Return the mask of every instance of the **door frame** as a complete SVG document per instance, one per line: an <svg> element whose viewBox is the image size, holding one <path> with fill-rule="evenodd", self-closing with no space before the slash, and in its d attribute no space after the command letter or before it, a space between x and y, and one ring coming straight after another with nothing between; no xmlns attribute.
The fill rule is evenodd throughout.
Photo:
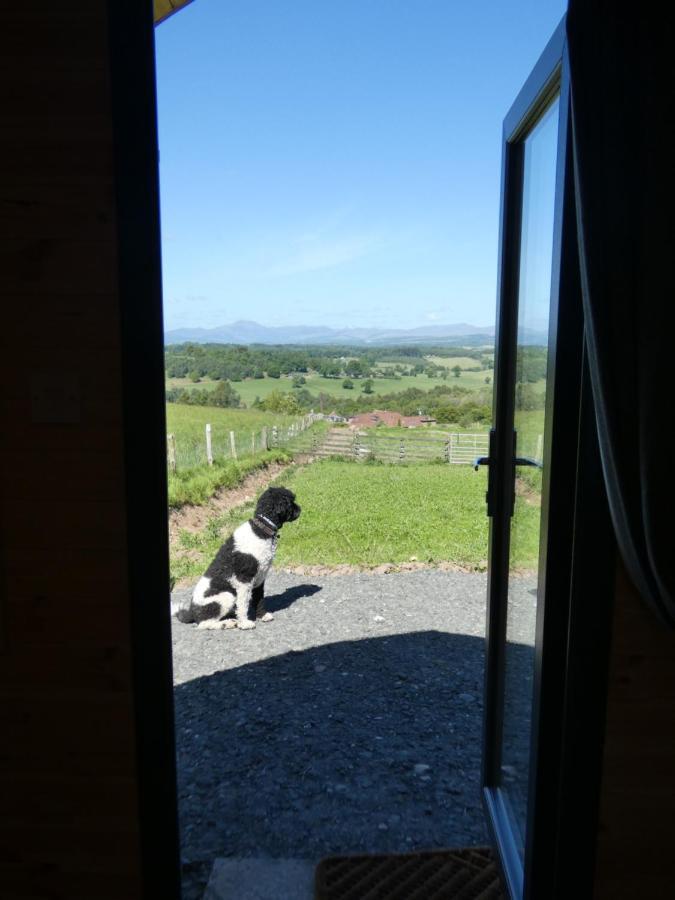
<svg viewBox="0 0 675 900"><path fill-rule="evenodd" d="M111 107L114 133L114 185L117 213L121 359L122 364L130 611L143 895L157 894L170 900L180 898L180 869L169 594L163 337L153 11L151 0L108 0ZM541 681L540 702L553 696L562 704L551 713L555 726L553 739L539 735L537 760L549 760L539 771L538 797L556 797L554 826L548 827L542 816L542 802L534 812L537 839L529 851L525 884L529 897L584 897L581 884L591 884L593 870L613 593L614 547L595 435L595 418L585 366L562 357L561 372L565 362L579 382L580 409L578 433L569 436L567 447L577 458L573 495L575 538L568 592L555 619L560 630L556 658L564 663L564 675ZM484 778L484 802L502 868L508 879L510 851L493 802L490 775L495 763L494 738L501 726L496 710L487 708L488 688L498 684L499 653L494 638L504 623L491 579L487 631ZM507 118L511 134L524 115L525 100L565 41L562 23ZM576 237L571 215L566 214L560 280L562 297L577 290ZM502 186L501 235L518 212L511 176L518 166L517 154L505 153ZM500 291L514 288L513 249L500 250ZM532 893L538 884L549 884L552 860L556 892ZM495 369L495 400L505 392L505 381ZM490 456L505 461L505 446L498 442ZM543 733L546 717L537 715L534 725ZM494 531L490 544L503 544L503 534ZM557 531L549 529L548 546L553 547ZM497 467L490 467L490 481L496 480ZM510 499L502 490L498 502ZM588 609L589 592L596 602Z"/></svg>
<svg viewBox="0 0 675 900"><path fill-rule="evenodd" d="M107 0L110 94L113 135L113 180L117 229L120 356L123 401L122 424L124 438L127 553L132 678L142 895L177 900L181 897L180 851L175 744L170 601L164 381L164 330L163 325L156 90L153 4L148 0Z"/></svg>
<svg viewBox="0 0 675 900"><path fill-rule="evenodd" d="M566 32L563 18L504 120L499 251L496 356L493 394L494 424L489 461L488 501L492 518L490 524L482 783L483 805L505 882L512 898L564 897L570 869L575 871L573 896L582 897L591 892L600 777L615 553L601 470L585 356L577 239ZM515 479L513 434L524 146L524 138L559 91L559 109L545 434L537 614L525 857L521 862L500 780L509 563L509 541ZM582 536L593 533L593 553ZM596 640L594 654L587 645L590 632ZM593 586L594 605L589 608L589 585ZM579 732L580 721L586 724L587 732Z"/></svg>

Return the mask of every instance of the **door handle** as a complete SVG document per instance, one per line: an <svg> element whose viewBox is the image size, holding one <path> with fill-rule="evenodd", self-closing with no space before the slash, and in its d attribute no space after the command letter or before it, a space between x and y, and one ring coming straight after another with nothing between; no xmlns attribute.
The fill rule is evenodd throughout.
<svg viewBox="0 0 675 900"><path fill-rule="evenodd" d="M528 466L543 469L543 463L529 457L514 457L514 465ZM491 457L487 457L479 457L475 458L472 464L475 471L478 471L479 466L484 465L491 465Z"/></svg>
<svg viewBox="0 0 675 900"><path fill-rule="evenodd" d="M535 467L541 469L543 468L543 463L529 457L514 457L514 465L526 466Z"/></svg>
<svg viewBox="0 0 675 900"><path fill-rule="evenodd" d="M488 483L486 495L487 513L490 517L494 515L495 504L496 470L494 463L496 462L495 453L496 448L495 445L496 436L495 429L491 429L489 435L489 441L488 456L476 457L473 462L473 467L476 472L481 465L489 466L488 475Z"/></svg>
<svg viewBox="0 0 675 900"><path fill-rule="evenodd" d="M487 516L493 516L495 511L496 476L497 472L495 465L497 461L495 455L496 435L495 430L491 428L489 440L489 455L474 458L472 465L477 472L480 466L489 466L488 483L488 489L486 493L487 511ZM513 457L513 466L525 466L543 469L543 463L531 457ZM513 514L513 508L515 500L515 490L510 501L509 517ZM514 431L513 436L513 446L515 449L516 436Z"/></svg>

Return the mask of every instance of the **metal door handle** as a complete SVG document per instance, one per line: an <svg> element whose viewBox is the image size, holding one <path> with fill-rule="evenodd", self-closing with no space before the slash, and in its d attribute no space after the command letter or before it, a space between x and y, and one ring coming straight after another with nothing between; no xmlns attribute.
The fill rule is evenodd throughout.
<svg viewBox="0 0 675 900"><path fill-rule="evenodd" d="M514 465L527 466L539 468L543 468L543 463L529 457L514 457Z"/></svg>
<svg viewBox="0 0 675 900"><path fill-rule="evenodd" d="M484 465L490 465L491 461L491 457L479 457L475 458L472 465L473 465L475 471L478 471L479 466Z"/></svg>

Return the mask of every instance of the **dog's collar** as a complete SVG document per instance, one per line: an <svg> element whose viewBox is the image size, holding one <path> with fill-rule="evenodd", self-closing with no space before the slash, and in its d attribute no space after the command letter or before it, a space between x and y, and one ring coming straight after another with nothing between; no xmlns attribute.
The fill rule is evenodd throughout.
<svg viewBox="0 0 675 900"><path fill-rule="evenodd" d="M269 519L264 516L257 514L251 521L269 537L276 537L278 530L278 526Z"/></svg>

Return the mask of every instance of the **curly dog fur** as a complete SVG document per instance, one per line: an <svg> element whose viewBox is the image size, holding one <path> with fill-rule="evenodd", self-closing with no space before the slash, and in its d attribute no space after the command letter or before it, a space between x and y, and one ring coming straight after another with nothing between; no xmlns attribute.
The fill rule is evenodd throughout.
<svg viewBox="0 0 675 900"><path fill-rule="evenodd" d="M189 607L176 613L180 622L197 623L200 628L218 629L238 626L241 630L255 628L257 618L263 621L271 621L274 617L264 609L264 583L273 561L278 541L278 533L283 524L297 519L301 511L292 492L285 488L273 487L267 489L260 497L253 517L238 527L222 546L194 589Z"/></svg>

